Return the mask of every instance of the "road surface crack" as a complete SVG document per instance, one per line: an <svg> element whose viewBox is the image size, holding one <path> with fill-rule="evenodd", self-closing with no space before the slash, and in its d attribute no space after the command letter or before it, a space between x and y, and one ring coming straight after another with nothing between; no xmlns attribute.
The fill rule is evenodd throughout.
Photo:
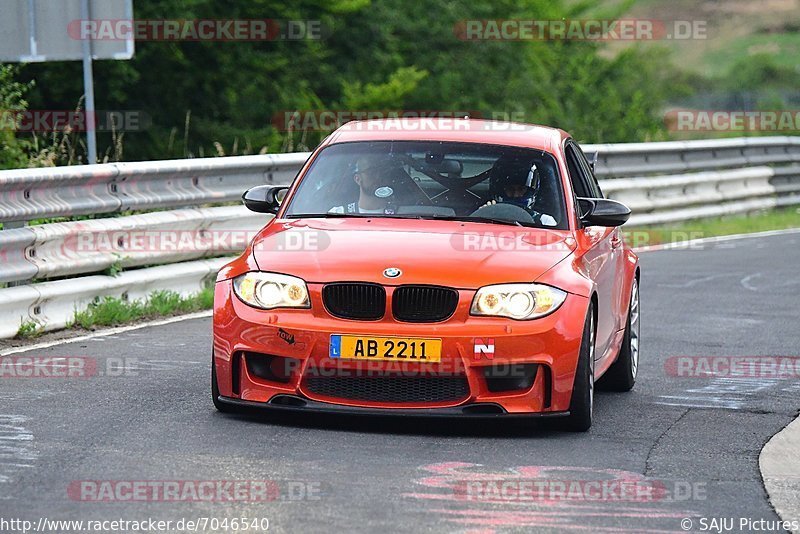
<svg viewBox="0 0 800 534"><path fill-rule="evenodd" d="M651 457L655 450L667 433L685 417L691 410L691 408L687 408L682 412L680 416L673 421L655 440L649 449L645 461L645 467L644 476L648 476L652 471L650 463Z"/></svg>

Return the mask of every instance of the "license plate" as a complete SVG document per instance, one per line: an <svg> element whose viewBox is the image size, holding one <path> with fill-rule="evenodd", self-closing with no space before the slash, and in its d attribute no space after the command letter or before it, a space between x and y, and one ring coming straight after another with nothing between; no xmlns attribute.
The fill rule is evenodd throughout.
<svg viewBox="0 0 800 534"><path fill-rule="evenodd" d="M441 339L392 337L354 336L350 335L331 335L329 358L340 359L394 361L412 361L436 363L441 362Z"/></svg>

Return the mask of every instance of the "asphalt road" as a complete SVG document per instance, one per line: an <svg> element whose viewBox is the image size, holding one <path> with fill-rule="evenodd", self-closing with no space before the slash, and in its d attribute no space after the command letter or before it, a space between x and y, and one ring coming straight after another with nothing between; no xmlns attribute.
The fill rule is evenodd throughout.
<svg viewBox="0 0 800 534"><path fill-rule="evenodd" d="M268 518L270 532L477 532L589 530L593 531L682 532L682 518L692 519L691 531L700 531L702 518L734 518L734 532L756 530L748 526L740 530L739 518L777 520L761 484L757 457L764 443L797 415L800 379L676 377L670 358L681 356L797 356L798 352L800 233L720 243L698 249L650 252L642 255L643 357L638 386L629 394L598 393L595 425L588 434L568 434L543 425L349 418L257 418L221 415L214 410L209 399L210 318L130 331L16 355L82 357L97 364L97 376L85 378L2 378L0 392L0 518L98 520ZM216 493L222 501L188 501L193 481L234 481L258 497L256 481L270 480L267 501L228 500L223 489ZM180 481L183 500L166 502L156 494L126 501L118 481ZM640 499L620 497L612 488L656 489ZM586 481L606 481L607 494L598 495ZM502 493L489 480L511 481L510 492ZM533 495L519 482L546 482ZM206 522L196 530L212 532L214 523ZM108 488L115 488L120 494L109 501ZM559 483L573 492L567 500Z"/></svg>

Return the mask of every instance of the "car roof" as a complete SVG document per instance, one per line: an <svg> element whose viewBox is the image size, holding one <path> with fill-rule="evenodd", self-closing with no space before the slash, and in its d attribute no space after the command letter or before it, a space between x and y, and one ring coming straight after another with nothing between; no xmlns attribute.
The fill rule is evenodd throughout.
<svg viewBox="0 0 800 534"><path fill-rule="evenodd" d="M570 137L568 133L560 129L537 125L513 122L495 121L469 118L432 117L428 118L401 118L355 121L348 122L336 130L324 141L323 145L363 141L435 141L491 144L524 147L555 153L563 140Z"/></svg>

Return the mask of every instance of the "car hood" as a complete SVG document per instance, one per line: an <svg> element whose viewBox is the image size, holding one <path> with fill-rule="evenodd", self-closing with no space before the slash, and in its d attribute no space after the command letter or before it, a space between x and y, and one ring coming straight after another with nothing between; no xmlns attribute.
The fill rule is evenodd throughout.
<svg viewBox="0 0 800 534"><path fill-rule="evenodd" d="M575 242L568 231L539 229L459 221L405 220L386 218L328 218L316 219L274 220L253 239L253 255L260 270L295 275L311 283L324 283L338 281L367 281L386 285L427 284L473 289L490 284L512 282L531 282L567 256L575 247ZM394 279L383 275L386 268L398 268L402 273Z"/></svg>

